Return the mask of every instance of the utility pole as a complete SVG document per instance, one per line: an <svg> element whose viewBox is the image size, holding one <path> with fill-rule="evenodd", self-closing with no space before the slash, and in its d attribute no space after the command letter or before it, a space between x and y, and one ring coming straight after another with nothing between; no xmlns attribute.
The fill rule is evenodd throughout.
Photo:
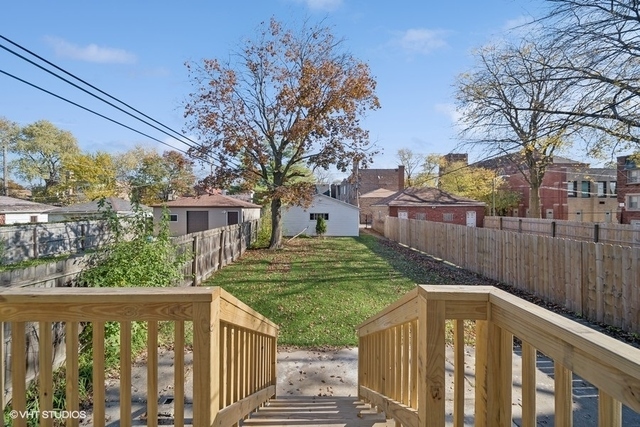
<svg viewBox="0 0 640 427"><path fill-rule="evenodd" d="M3 146L3 194L4 196L8 196L8 176L7 155L7 145L6 140Z"/></svg>

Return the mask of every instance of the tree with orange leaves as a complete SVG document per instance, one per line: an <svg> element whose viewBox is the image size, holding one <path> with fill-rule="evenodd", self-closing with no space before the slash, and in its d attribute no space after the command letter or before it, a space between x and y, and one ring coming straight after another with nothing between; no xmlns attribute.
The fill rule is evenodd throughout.
<svg viewBox="0 0 640 427"><path fill-rule="evenodd" d="M355 161L366 167L376 152L368 137L368 132L360 127L359 121L366 111L380 108L375 91L376 84L367 65L342 50L342 42L336 39L327 26L306 24L297 32L286 28L274 18L268 23L263 23L258 37L245 43L241 51L231 56L234 61L225 63L215 59L206 59L199 63L188 63L189 77L195 89L189 96L184 110L188 128L200 138L201 145L191 150L193 156L219 165L206 180L212 185L222 187L233 181L242 181L246 187L262 186L267 188L267 198L270 202L272 231L269 248L280 247L282 237L282 207L287 204L308 205L314 193L314 185L304 178L305 171L334 166L344 172Z"/></svg>

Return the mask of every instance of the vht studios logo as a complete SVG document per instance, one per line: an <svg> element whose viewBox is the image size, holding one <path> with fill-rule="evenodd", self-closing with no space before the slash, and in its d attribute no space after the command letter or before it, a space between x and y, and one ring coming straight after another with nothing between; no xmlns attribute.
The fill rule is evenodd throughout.
<svg viewBox="0 0 640 427"><path fill-rule="evenodd" d="M9 415L13 419L83 419L87 417L86 411L68 411L64 410L38 411L22 411L12 410Z"/></svg>

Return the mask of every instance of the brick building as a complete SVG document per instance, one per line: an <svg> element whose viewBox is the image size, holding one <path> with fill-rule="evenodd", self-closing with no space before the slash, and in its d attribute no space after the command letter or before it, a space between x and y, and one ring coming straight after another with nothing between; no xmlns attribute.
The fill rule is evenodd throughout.
<svg viewBox="0 0 640 427"><path fill-rule="evenodd" d="M640 159L628 155L618 157L617 160L617 200L619 208L617 214L618 219L621 224L632 224L640 227Z"/></svg>
<svg viewBox="0 0 640 427"><path fill-rule="evenodd" d="M484 219L486 205L482 202L453 195L432 187L408 187L372 205L373 215L373 229L384 229L384 220L386 216L410 219L423 220L473 226L482 226Z"/></svg>
<svg viewBox="0 0 640 427"><path fill-rule="evenodd" d="M590 168L589 164L561 157L555 156L546 171L540 190L541 218L596 222L615 222L618 203L616 193L616 173L615 169L599 168ZM530 187L522 175L522 161L518 155L513 154L475 163L471 165L493 170L506 181L509 189L521 194L519 206L513 209L512 216L517 217L526 217L533 216L529 210Z"/></svg>
<svg viewBox="0 0 640 427"><path fill-rule="evenodd" d="M360 209L360 223L365 223L370 222L372 215L371 205L377 202L390 194L383 190L388 190L395 192L403 190L405 175L404 166L401 165L394 169L359 169L355 165L351 176L342 182L335 197L341 200L359 207Z"/></svg>

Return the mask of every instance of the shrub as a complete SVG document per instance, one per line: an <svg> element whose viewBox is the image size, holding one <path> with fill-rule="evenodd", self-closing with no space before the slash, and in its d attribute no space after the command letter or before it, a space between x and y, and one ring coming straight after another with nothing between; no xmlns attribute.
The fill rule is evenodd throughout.
<svg viewBox="0 0 640 427"><path fill-rule="evenodd" d="M322 216L318 216L316 222L316 228L315 228L317 236L321 236L325 234L327 229L326 223L323 217Z"/></svg>

